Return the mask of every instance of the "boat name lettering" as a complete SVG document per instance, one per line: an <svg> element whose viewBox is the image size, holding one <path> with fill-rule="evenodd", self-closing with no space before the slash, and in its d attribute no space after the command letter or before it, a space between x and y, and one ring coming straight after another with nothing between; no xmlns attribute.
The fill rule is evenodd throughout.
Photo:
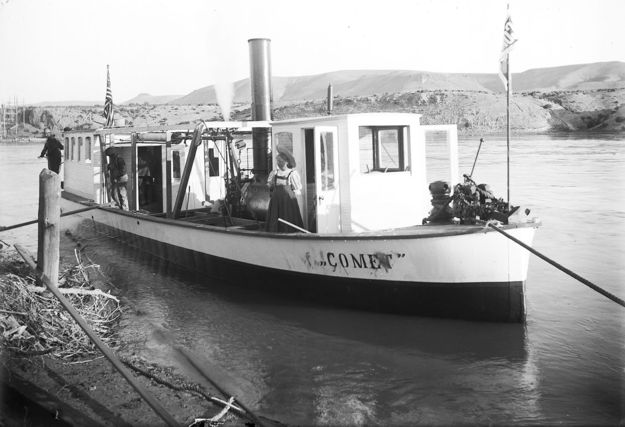
<svg viewBox="0 0 625 427"><path fill-rule="evenodd" d="M391 260L405 257L405 253L388 253L378 252L367 254L359 253L327 252L325 254L321 251L321 260L315 263L321 267L329 266L335 269L339 267L355 269L372 269L376 270L382 268L387 271L392 268Z"/></svg>

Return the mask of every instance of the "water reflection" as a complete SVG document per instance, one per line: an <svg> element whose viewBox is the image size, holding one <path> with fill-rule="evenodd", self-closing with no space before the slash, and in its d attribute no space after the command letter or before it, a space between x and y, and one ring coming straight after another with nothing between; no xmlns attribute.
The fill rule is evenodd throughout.
<svg viewBox="0 0 625 427"><path fill-rule="evenodd" d="M528 355L525 326L517 324L504 324L433 319L328 308L248 289L241 289L190 274L160 259L122 245L112 236L97 235L88 221L71 232L86 254L104 267L133 309L124 320L124 339L136 353L153 362L172 367L180 373L196 380L198 375L174 352L172 345L155 338L154 329L163 329L180 345L193 351L227 372L228 382L249 405L268 417L291 423L335 425L438 423L462 419L468 422L503 422L509 419L507 409L514 406L515 416L527 421L539 417L536 392L537 368Z"/></svg>

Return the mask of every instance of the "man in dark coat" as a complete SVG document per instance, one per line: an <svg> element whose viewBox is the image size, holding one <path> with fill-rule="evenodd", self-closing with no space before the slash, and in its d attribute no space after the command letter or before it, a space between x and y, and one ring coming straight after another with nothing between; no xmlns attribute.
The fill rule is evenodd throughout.
<svg viewBox="0 0 625 427"><path fill-rule="evenodd" d="M59 172L62 159L62 154L61 152L64 148L58 139L57 139L54 134L48 137L44 145L44 147L39 157L42 158L47 155L48 165L48 169L58 174Z"/></svg>

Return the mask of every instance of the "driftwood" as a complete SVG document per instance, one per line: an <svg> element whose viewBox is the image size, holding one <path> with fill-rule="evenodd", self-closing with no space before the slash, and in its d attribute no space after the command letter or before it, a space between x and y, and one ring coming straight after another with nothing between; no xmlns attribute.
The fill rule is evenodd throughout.
<svg viewBox="0 0 625 427"><path fill-rule="evenodd" d="M29 313L23 312L19 312L15 311L7 310L0 309L0 313L5 314L23 315L27 315Z"/></svg>
<svg viewBox="0 0 625 427"><path fill-rule="evenodd" d="M119 300L114 296L108 293L102 291L98 289L92 289L70 288L59 288L59 292L63 294L84 295L99 296L112 299L119 303ZM29 285L25 287L28 291L40 294L48 291L46 287L31 286Z"/></svg>
<svg viewBox="0 0 625 427"><path fill-rule="evenodd" d="M233 403L234 401L234 397L231 397L225 404L224 408L220 412L214 416L210 418L195 418L193 423L188 427L201 426L206 424L211 425L219 425L222 419L228 412L231 407L234 407Z"/></svg>

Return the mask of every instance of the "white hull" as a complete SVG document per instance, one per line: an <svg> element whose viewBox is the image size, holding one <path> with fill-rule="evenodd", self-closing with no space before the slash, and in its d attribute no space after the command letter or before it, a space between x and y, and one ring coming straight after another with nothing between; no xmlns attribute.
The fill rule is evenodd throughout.
<svg viewBox="0 0 625 427"><path fill-rule="evenodd" d="M333 235L303 234L277 234L246 230L236 227L211 226L126 212L111 208L100 208L80 214L116 231L130 244L141 247L171 261L193 269L202 269L209 265L224 264L236 269L249 268L257 273L288 276L299 281L335 283L339 286L347 286L356 300L359 287L371 291L371 287L382 286L400 292L404 289L419 287L436 292L436 287L472 290L479 288L479 293L490 292L483 289L492 289L498 299L514 288L515 297L512 320L524 315L523 289L527 273L529 252L494 231L478 226L421 226L389 232L379 232ZM529 245L533 240L535 225L506 226L506 232ZM484 306L489 299L487 295L478 311L491 310ZM198 254L204 260L197 263ZM489 318L478 314L477 318ZM81 206L72 202L74 208Z"/></svg>

